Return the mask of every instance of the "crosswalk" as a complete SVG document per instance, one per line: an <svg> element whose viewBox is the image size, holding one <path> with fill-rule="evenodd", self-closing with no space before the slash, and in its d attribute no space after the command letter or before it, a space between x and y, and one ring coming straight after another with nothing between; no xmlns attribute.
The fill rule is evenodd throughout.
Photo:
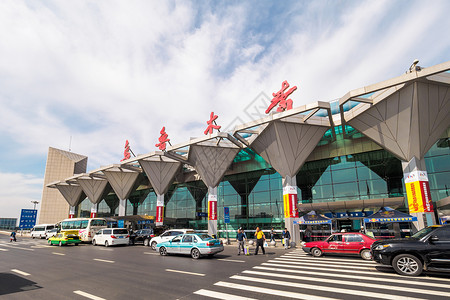
<svg viewBox="0 0 450 300"><path fill-rule="evenodd" d="M191 299L224 299L228 300L257 299L277 299L281 298L302 299L432 299L450 299L450 278L438 277L424 277L411 278L398 275L390 268L382 267L371 261L365 261L359 258L329 256L319 257L312 257L300 250L295 250L256 266L249 270L245 270L238 274L230 277L225 281L219 281L209 288L205 288L194 292Z"/></svg>
<svg viewBox="0 0 450 300"><path fill-rule="evenodd" d="M0 251L1 251L5 252L10 250L11 249L16 249L30 251L34 251L34 249L44 248L48 247L52 247L45 242L47 241L41 240L21 240L23 241L13 242L0 242Z"/></svg>

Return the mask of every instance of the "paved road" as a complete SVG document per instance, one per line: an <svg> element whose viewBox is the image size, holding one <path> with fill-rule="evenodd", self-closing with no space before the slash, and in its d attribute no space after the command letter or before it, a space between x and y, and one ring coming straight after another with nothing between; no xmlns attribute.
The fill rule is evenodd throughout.
<svg viewBox="0 0 450 300"><path fill-rule="evenodd" d="M417 278L407 278L397 275L389 268L377 268L373 262L367 262L358 258L329 256L318 258L307 256L300 250L268 249L266 255L250 256L237 256L235 247L226 247L225 251L213 258L203 258L195 260L185 256L174 256L162 257L149 248L138 245L130 247L106 247L87 245L58 247L47 245L45 240L35 240L19 237L17 243L9 243L6 235L0 235L0 299L186 299L277 299L284 298L309 299L401 299L408 297L412 299L450 299L450 276L431 274Z"/></svg>

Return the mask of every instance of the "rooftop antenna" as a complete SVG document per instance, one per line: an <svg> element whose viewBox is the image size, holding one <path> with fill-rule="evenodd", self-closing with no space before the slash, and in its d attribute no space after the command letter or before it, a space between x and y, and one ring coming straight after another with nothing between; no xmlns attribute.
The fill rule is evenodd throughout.
<svg viewBox="0 0 450 300"><path fill-rule="evenodd" d="M69 148L69 152L71 152L71 147L72 135L70 135Z"/></svg>

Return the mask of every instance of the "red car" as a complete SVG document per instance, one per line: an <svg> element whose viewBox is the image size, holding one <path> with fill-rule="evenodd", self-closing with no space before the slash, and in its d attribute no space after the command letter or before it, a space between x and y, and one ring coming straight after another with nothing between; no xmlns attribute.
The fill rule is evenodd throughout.
<svg viewBox="0 0 450 300"><path fill-rule="evenodd" d="M363 259L367 260L371 260L372 257L370 252L370 248L373 242L377 240L361 233L335 233L330 236L326 239L322 241L309 242L304 245L302 249L307 253L315 257L319 257L326 253L345 254L355 254L360 255Z"/></svg>

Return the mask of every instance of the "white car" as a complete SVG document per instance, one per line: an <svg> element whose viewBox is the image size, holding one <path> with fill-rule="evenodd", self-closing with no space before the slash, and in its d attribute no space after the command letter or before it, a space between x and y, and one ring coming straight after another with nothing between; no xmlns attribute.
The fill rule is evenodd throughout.
<svg viewBox="0 0 450 300"><path fill-rule="evenodd" d="M55 225L53 224L42 224L34 226L30 233L30 235L33 239L36 238L42 238L40 239L46 238L46 233L55 228Z"/></svg>
<svg viewBox="0 0 450 300"><path fill-rule="evenodd" d="M156 251L156 245L159 243L171 240L172 239L176 236L183 234L190 233L194 233L196 232L192 229L172 229L166 231L160 235L156 237L153 237L150 242L149 245L152 249Z"/></svg>
<svg viewBox="0 0 450 300"><path fill-rule="evenodd" d="M92 240L92 244L95 246L98 245L103 245L106 247L114 245L128 245L129 241L129 233L127 229L125 228L106 228L101 230L96 233Z"/></svg>
<svg viewBox="0 0 450 300"><path fill-rule="evenodd" d="M55 228L51 229L52 230L46 232L46 238L47 240L51 237L57 236L56 235L58 232L58 228Z"/></svg>

